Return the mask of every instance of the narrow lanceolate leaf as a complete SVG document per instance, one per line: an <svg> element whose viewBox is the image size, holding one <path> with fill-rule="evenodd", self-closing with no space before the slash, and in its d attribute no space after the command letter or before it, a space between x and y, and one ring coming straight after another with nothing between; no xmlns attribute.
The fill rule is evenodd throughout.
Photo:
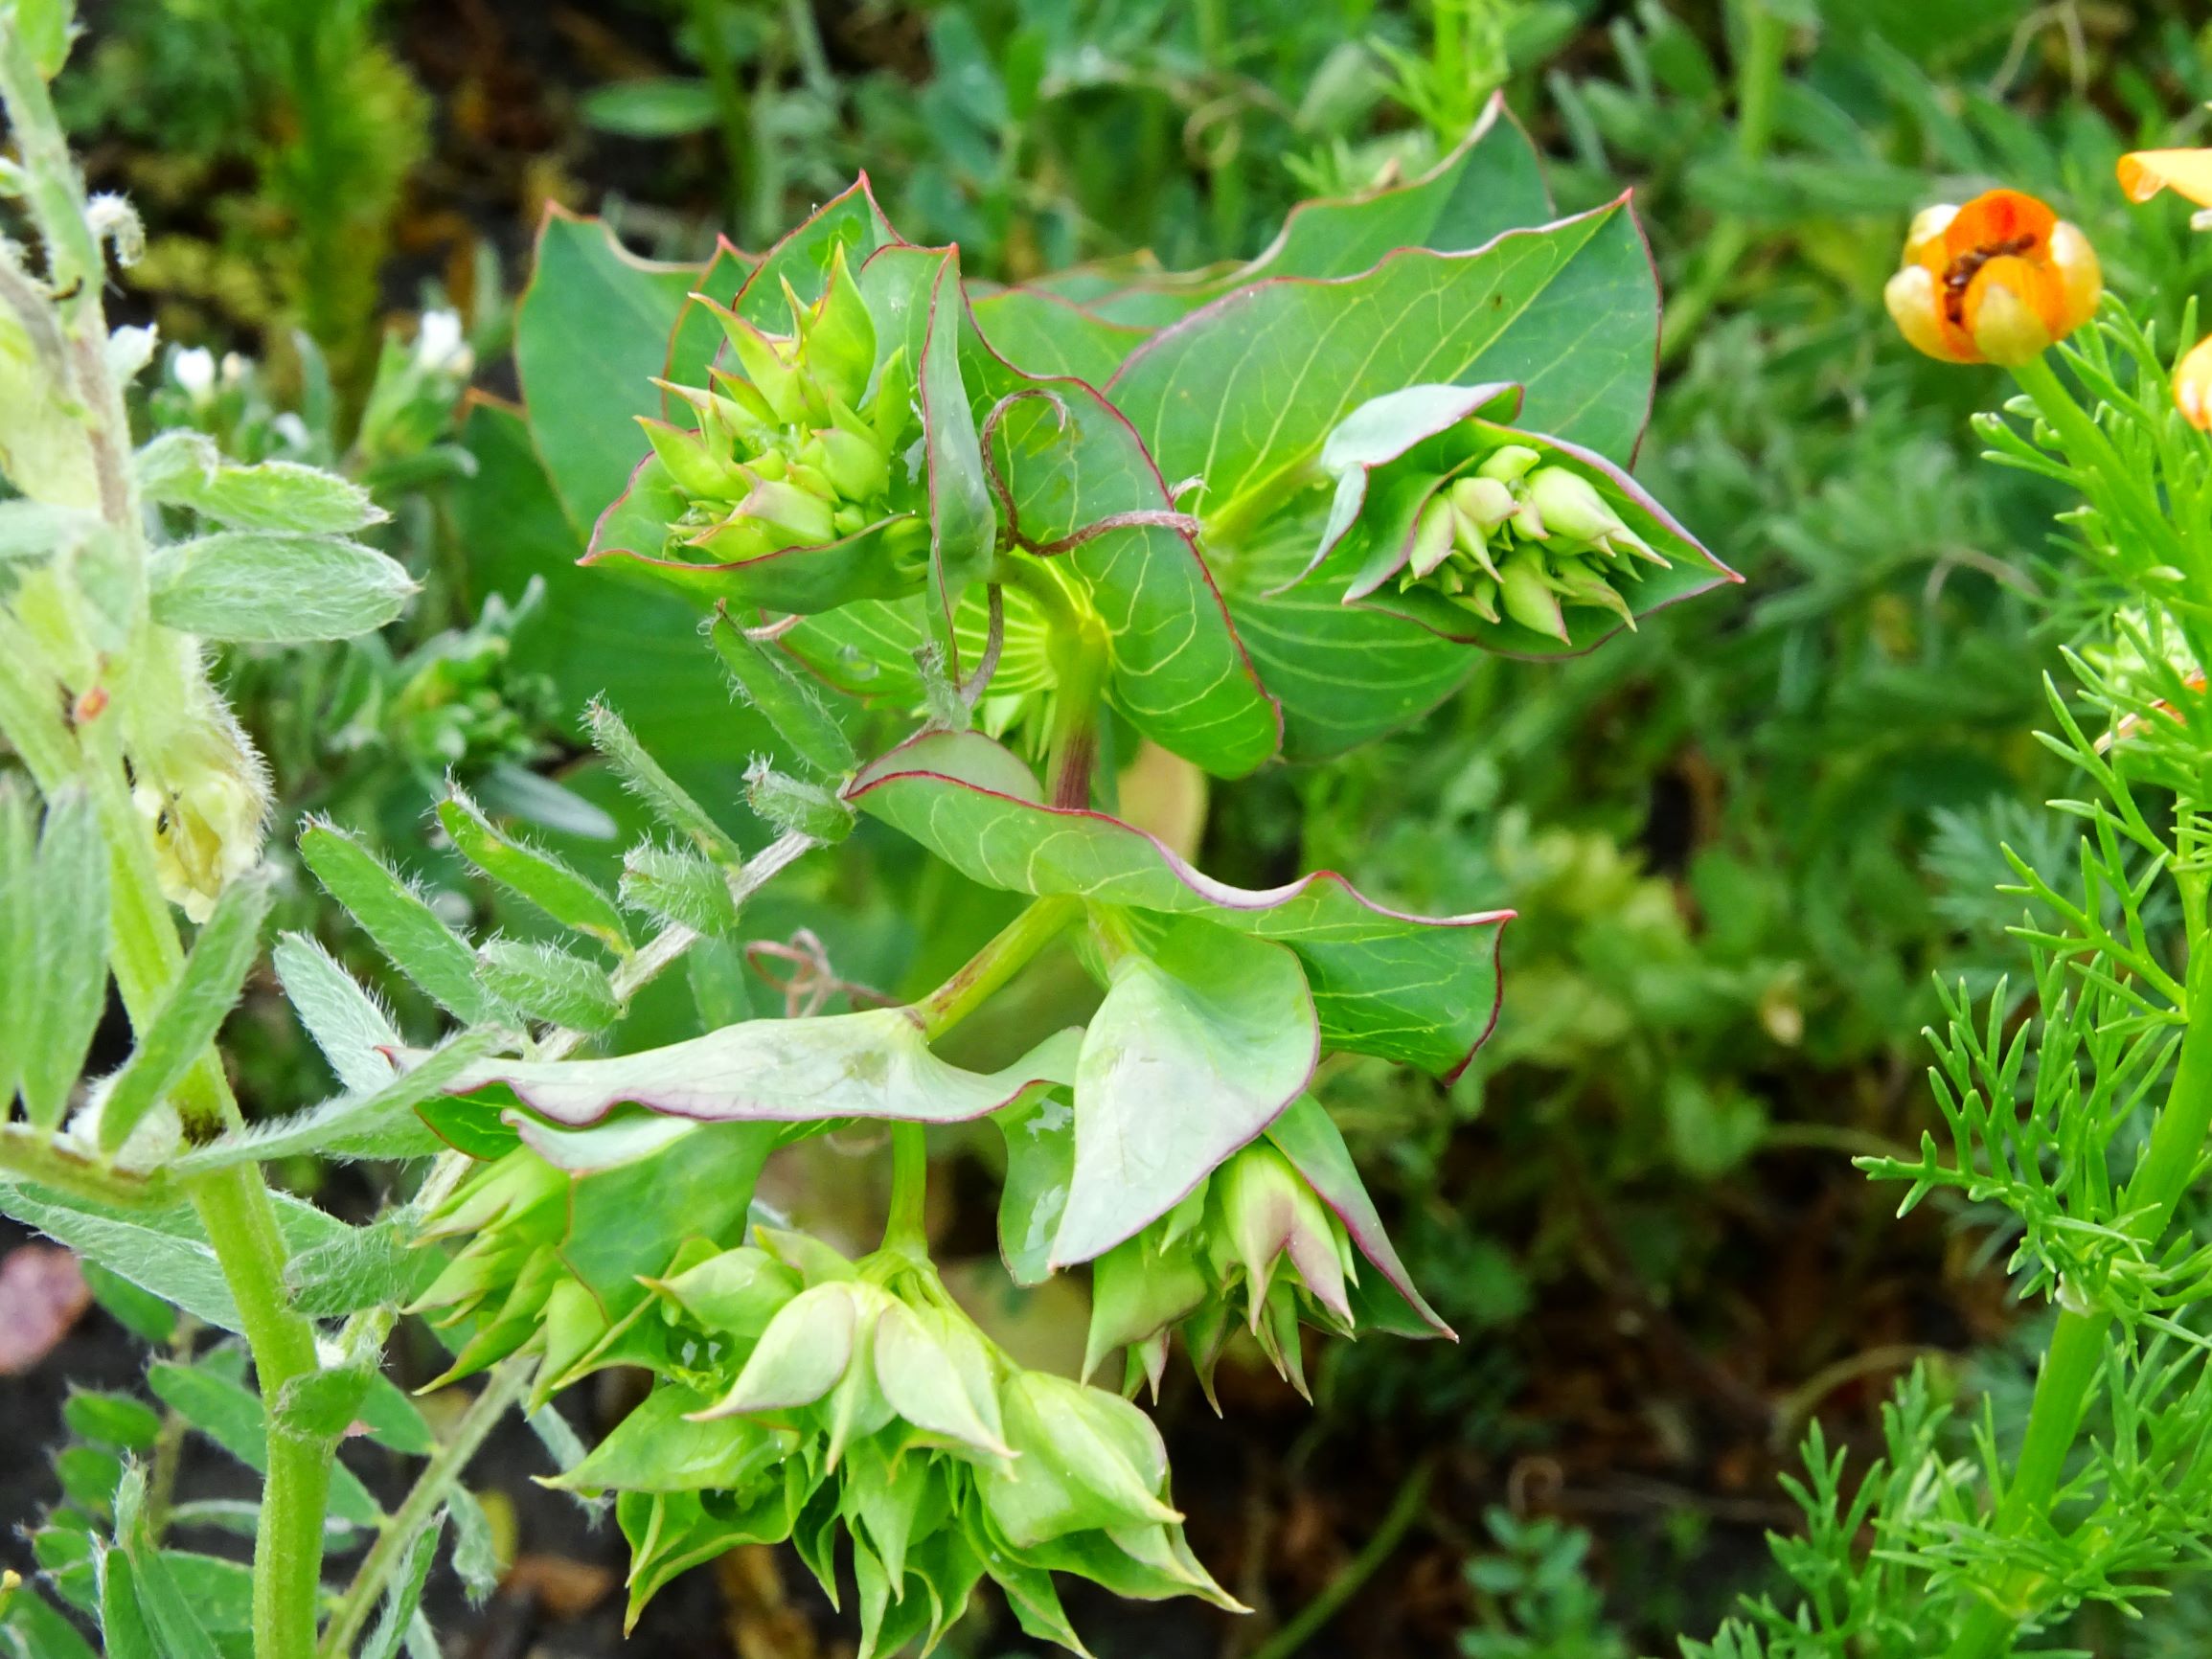
<svg viewBox="0 0 2212 1659"><path fill-rule="evenodd" d="M189 1204L123 1210L26 1182L0 1178L0 1210L65 1245L88 1262L223 1329L238 1331L242 1325L221 1268L195 1213ZM349 1233L345 1224L315 1206L276 1193L271 1199L288 1254L316 1249Z"/></svg>
<svg viewBox="0 0 2212 1659"><path fill-rule="evenodd" d="M814 691L792 671L782 652L743 632L725 612L717 616L709 637L745 702L762 715L796 758L822 777L841 777L855 768L857 760L847 736Z"/></svg>
<svg viewBox="0 0 2212 1659"><path fill-rule="evenodd" d="M390 1079L392 1072L383 1051L399 1044L399 1034L379 1004L308 935L295 932L283 935L271 955L279 980L297 1016L345 1088L359 1093L373 1092Z"/></svg>
<svg viewBox="0 0 2212 1659"><path fill-rule="evenodd" d="M115 1152L148 1110L176 1084L212 1041L239 997L259 952L261 932L272 901L271 884L264 878L248 877L229 883L194 943L183 970L156 1015L142 1031L129 1059L109 1086L100 1107L99 1143L103 1152Z"/></svg>
<svg viewBox="0 0 2212 1659"><path fill-rule="evenodd" d="M620 1018L621 1009L603 968L547 943L498 939L488 942L479 954L479 977L491 995L536 1019L587 1033L604 1032Z"/></svg>
<svg viewBox="0 0 2212 1659"><path fill-rule="evenodd" d="M148 1368L148 1381L152 1393L193 1427L256 1472L266 1472L267 1457L264 1404L249 1388L219 1375L203 1365L182 1365L159 1361ZM353 1525L374 1526L381 1519L382 1511L359 1480L341 1465L331 1469L330 1513Z"/></svg>
<svg viewBox="0 0 2212 1659"><path fill-rule="evenodd" d="M1107 993L1085 1032L1076 1076L1075 1158L1069 1193L1052 1252L1054 1267L1089 1261L1166 1214L1230 1154L1261 1133L1306 1087L1319 1054L1319 1027L1302 964L1289 948L1188 917L1172 922L1156 940L1113 965Z"/></svg>
<svg viewBox="0 0 2212 1659"><path fill-rule="evenodd" d="M1202 918L1226 928L1287 944L1303 962L1324 1038L1330 1044L1454 1076L1492 1029L1497 1003L1496 948L1506 910L1429 920L1390 911L1363 898L1339 876L1326 871L1270 890L1242 890L1207 877L1152 836L1105 814L1044 807L1029 769L1004 748L976 734L937 734L904 743L861 772L847 796L857 808L893 825L971 878L1001 890L1033 894L1063 893L1138 910Z"/></svg>
<svg viewBox="0 0 2212 1659"><path fill-rule="evenodd" d="M280 644L349 638L376 629L398 617L418 586L402 566L374 548L337 537L233 530L159 549L148 560L149 603L154 620L168 626L216 640Z"/></svg>
<svg viewBox="0 0 2212 1659"><path fill-rule="evenodd" d="M410 1625L415 1620L425 1584L445 1531L446 1514L443 1510L412 1542L380 1607L378 1617L359 1651L359 1659L395 1659Z"/></svg>
<svg viewBox="0 0 2212 1659"><path fill-rule="evenodd" d="M1109 389L1167 477L1204 476L1206 491L1194 507L1212 526L1238 527L1311 483L1311 465L1329 432L1351 411L1373 397L1422 382L1514 381L1527 387L1527 424L1626 459L1642 430L1651 397L1659 299L1649 255L1626 199L1539 229L1513 231L1468 254L1399 251L1362 275L1339 281L1268 280L1239 289L1166 331L1132 355Z"/></svg>
<svg viewBox="0 0 2212 1659"><path fill-rule="evenodd" d="M13 773L0 777L0 1110L11 1113L33 1017L32 994L36 911L34 906L35 845L33 804L27 781Z"/></svg>
<svg viewBox="0 0 2212 1659"><path fill-rule="evenodd" d="M383 1080L302 1111L250 1125L188 1152L174 1166L179 1173L217 1169L243 1162L257 1162L311 1152L326 1158L401 1158L438 1151L440 1144L421 1124L415 1109L466 1067L498 1047L505 1037L494 1029L461 1032L410 1070L399 1073L381 1052L374 1057ZM399 1044L395 1036L389 1046L396 1053Z"/></svg>
<svg viewBox="0 0 2212 1659"><path fill-rule="evenodd" d="M475 1023L498 1017L497 1005L476 979L474 951L432 911L421 895L350 833L327 823L316 823L301 835L299 846L304 860L321 883L357 921L398 968L438 1002L466 1022Z"/></svg>
<svg viewBox="0 0 2212 1659"><path fill-rule="evenodd" d="M1072 1082L1079 1033L1060 1033L1002 1072L983 1076L947 1064L930 1053L918 1022L908 1010L881 1009L849 1014L747 1022L670 1046L621 1057L553 1062L491 1059L466 1068L446 1088L454 1095L503 1083L534 1113L572 1126L594 1124L626 1102L673 1116L707 1121L802 1122L851 1119L952 1122L977 1118L1003 1107L1034 1084Z"/></svg>
<svg viewBox="0 0 2212 1659"><path fill-rule="evenodd" d="M248 466L226 463L210 439L195 432L179 430L162 433L140 450L133 461L142 494L162 504L182 507L230 528L336 535L353 533L389 518L359 485L329 471L278 459Z"/></svg>
<svg viewBox="0 0 2212 1659"><path fill-rule="evenodd" d="M653 760L612 708L594 702L586 713L590 739L631 791L663 825L687 839L709 859L734 873L743 865L743 852L704 808Z"/></svg>
<svg viewBox="0 0 2212 1659"><path fill-rule="evenodd" d="M724 871L686 849L659 847L647 842L627 852L619 887L622 902L667 924L678 925L704 936L718 936L736 929L739 912Z"/></svg>
<svg viewBox="0 0 2212 1659"><path fill-rule="evenodd" d="M462 855L485 874L509 888L563 925L591 936L618 955L628 956L632 948L615 901L592 881L551 853L500 832L469 798L457 792L438 807L439 821Z"/></svg>
<svg viewBox="0 0 2212 1659"><path fill-rule="evenodd" d="M18 983L28 1016L15 1034L22 1045L19 1085L29 1118L35 1126L57 1126L80 1074L105 999L109 929L107 852L95 806L82 788L70 784L50 799L31 875L30 961Z"/></svg>

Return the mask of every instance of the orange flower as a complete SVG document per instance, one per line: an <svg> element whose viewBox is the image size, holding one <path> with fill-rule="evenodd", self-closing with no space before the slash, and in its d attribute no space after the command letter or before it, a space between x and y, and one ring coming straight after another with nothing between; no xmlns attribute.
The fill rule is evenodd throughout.
<svg viewBox="0 0 2212 1659"><path fill-rule="evenodd" d="M1917 215L1907 234L1902 267L1885 286L1886 307L1909 344L1928 355L1950 362L2023 363L2071 332L2092 315L2102 288L2096 255L2085 236L2040 200L2022 193L1997 189L1958 207L1936 205Z"/></svg>
<svg viewBox="0 0 2212 1659"><path fill-rule="evenodd" d="M2201 207L2212 207L2212 148L2148 150L2122 155L2116 169L2119 185L2132 202L2144 202L2168 188Z"/></svg>
<svg viewBox="0 0 2212 1659"><path fill-rule="evenodd" d="M2207 336L2184 354L2175 368L2173 377L2175 403L2185 419L2200 430L2212 431L2212 336Z"/></svg>

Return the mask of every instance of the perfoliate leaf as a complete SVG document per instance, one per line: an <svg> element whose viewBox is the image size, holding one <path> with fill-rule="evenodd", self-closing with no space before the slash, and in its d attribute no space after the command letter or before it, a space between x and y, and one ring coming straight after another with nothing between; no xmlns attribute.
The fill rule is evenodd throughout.
<svg viewBox="0 0 2212 1659"><path fill-rule="evenodd" d="M509 888L563 925L588 935L618 955L627 956L631 949L623 920L612 899L592 881L551 853L501 833L467 797L457 792L438 806L439 820L462 855L490 877Z"/></svg>
<svg viewBox="0 0 2212 1659"><path fill-rule="evenodd" d="M219 533L157 550L147 562L151 614L162 625L216 640L281 644L348 638L373 631L399 617L418 586L402 566L376 549L336 537L256 531Z"/></svg>
<svg viewBox="0 0 2212 1659"><path fill-rule="evenodd" d="M1319 1029L1301 963L1288 947L1186 918L1111 966L1108 992L1084 1034L1075 1084L1075 1155L1069 1193L1051 1254L1054 1268L1088 1261L1167 1214L1224 1158L1259 1134L1305 1088L1319 1055Z"/></svg>
<svg viewBox="0 0 2212 1659"><path fill-rule="evenodd" d="M863 769L847 794L856 807L894 826L976 881L1004 890L1032 894L1061 893L1141 911L1200 917L1220 926L1288 945L1303 962L1325 1042L1455 1075L1492 1028L1498 993L1495 956L1498 931L1509 911L1424 920L1386 910L1358 896L1341 877L1326 871L1268 891L1241 890L1205 876L1151 835L1101 813L1046 807L1027 767L1001 746L972 733L930 735L912 740Z"/></svg>
<svg viewBox="0 0 2212 1659"><path fill-rule="evenodd" d="M81 787L69 784L49 800L31 877L31 949L28 967L16 983L25 1014L9 1034L21 1045L20 1086L29 1120L42 1129L57 1126L79 1076L106 998L108 937L108 853L97 807Z"/></svg>
<svg viewBox="0 0 2212 1659"><path fill-rule="evenodd" d="M504 1083L529 1109L559 1124L594 1125L624 1102L688 1119L734 1122L816 1122L850 1119L957 1122L987 1115L1036 1084L1071 1081L1079 1033L1062 1032L998 1074L967 1073L934 1057L913 1014L902 1009L878 1009L845 1014L746 1022L677 1044L627 1056L567 1061L485 1060L467 1068L446 1086L450 1094Z"/></svg>
<svg viewBox="0 0 2212 1659"><path fill-rule="evenodd" d="M299 837L301 856L324 887L353 917L395 966L456 1016L472 1025L498 1017L499 1007L477 980L475 954L413 888L351 833L326 822L316 822Z"/></svg>
<svg viewBox="0 0 2212 1659"><path fill-rule="evenodd" d="M99 1146L109 1154L120 1148L147 1111L178 1083L211 1043L238 999L259 953L261 932L274 897L268 879L250 875L228 883L195 938L181 973L152 1020L142 1030L128 1061L108 1086L100 1106Z"/></svg>

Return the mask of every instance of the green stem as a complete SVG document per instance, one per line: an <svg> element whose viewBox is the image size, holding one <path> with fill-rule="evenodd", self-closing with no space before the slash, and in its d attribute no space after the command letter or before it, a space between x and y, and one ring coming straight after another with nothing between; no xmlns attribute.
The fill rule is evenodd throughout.
<svg viewBox="0 0 2212 1659"><path fill-rule="evenodd" d="M313 1650L326 1515L333 1448L330 1440L288 1433L281 1425L281 1399L291 1382L312 1375L318 1367L311 1324L291 1309L283 1289L284 1244L257 1165L241 1164L194 1177L187 1186L237 1306L254 1364L265 1416L267 1466L257 1528L253 1571L253 1629L256 1659L295 1659Z"/></svg>
<svg viewBox="0 0 2212 1659"><path fill-rule="evenodd" d="M1248 1659L1289 1659L1300 1652L1358 1592L1390 1557L1425 1511L1434 1469L1433 1460L1425 1458L1404 1480L1380 1526L1357 1555L1311 1602L1250 1654Z"/></svg>
<svg viewBox="0 0 2212 1659"><path fill-rule="evenodd" d="M2049 1511L2099 1375L2111 1314L2096 1308L2062 1311L2038 1377L2026 1433L2013 1475L1993 1520L1999 1537L2018 1536ZM2200 1023L2193 1014L2200 1006L2212 1011L2212 944L2200 937L2190 961L2185 1010L2190 1018L2169 1092L2121 1204L2134 1215L2129 1229L2146 1247L2155 1247L2170 1225L2175 1207L2198 1167L2212 1123L2212 1014ZM1970 1616L1949 1648L1949 1659L1990 1659L2008 1650L2037 1585L2034 1575L2014 1574Z"/></svg>
<svg viewBox="0 0 2212 1659"><path fill-rule="evenodd" d="M1107 670L1107 645L1104 630L1091 625L1078 633L1055 629L1048 648L1057 676L1052 726L1048 741L1047 790L1052 806L1066 809L1086 809L1091 804L1091 783L1098 753L1098 723Z"/></svg>
<svg viewBox="0 0 2212 1659"><path fill-rule="evenodd" d="M423 1531L431 1525L471 1459L494 1427L528 1390L536 1366L534 1357L518 1356L498 1367L461 1419L451 1437L435 1451L399 1508L385 1523L332 1614L316 1651L325 1659L341 1659L350 1652L389 1584Z"/></svg>
<svg viewBox="0 0 2212 1659"><path fill-rule="evenodd" d="M1443 145L1454 144L1471 123L1472 109L1469 96L1470 75L1466 39L1466 10L1471 0L1433 0L1432 61L1443 125L1436 136Z"/></svg>
<svg viewBox="0 0 2212 1659"><path fill-rule="evenodd" d="M1043 945L1069 926L1083 912L1083 901L1070 896L1057 895L1037 898L949 978L913 1006L926 1038L933 1040L958 1024L1027 965Z"/></svg>
<svg viewBox="0 0 2212 1659"><path fill-rule="evenodd" d="M891 1125L891 1144L893 1158L892 1186L882 1241L884 1250L900 1250L925 1260L927 1252L926 1205L928 1164L926 1130L923 1124L901 1122Z"/></svg>

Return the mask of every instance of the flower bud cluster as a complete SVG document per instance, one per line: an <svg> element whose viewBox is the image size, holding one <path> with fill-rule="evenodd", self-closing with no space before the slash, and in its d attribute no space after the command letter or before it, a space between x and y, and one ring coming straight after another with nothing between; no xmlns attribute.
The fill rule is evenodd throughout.
<svg viewBox="0 0 2212 1659"><path fill-rule="evenodd" d="M1033 1632L1070 1642L1048 1575L1068 1570L1145 1597L1194 1594L1235 1605L1190 1555L1169 1497L1166 1451L1149 1418L1124 1398L1063 1377L1018 1368L954 1303L928 1262L896 1247L853 1261L808 1236L760 1228L754 1243L724 1249L695 1241L650 1284L658 1299L657 1334L625 1343L622 1357L659 1373L657 1395L561 1483L584 1491L615 1489L635 1498L625 1519L638 1552L632 1586L659 1583L672 1547L696 1561L702 1538L763 1542L790 1535L819 1573L826 1570L825 1534L840 1522L871 1573L880 1573L894 1601L912 1600L932 1639L958 1615L981 1577L997 1579ZM717 1533L714 1516L747 1516L742 1529Z"/></svg>
<svg viewBox="0 0 2212 1659"><path fill-rule="evenodd" d="M1093 1267L1093 1309L1084 1365L1086 1376L1117 1347L1126 1350L1125 1388L1132 1393L1146 1379L1157 1395L1172 1331L1180 1327L1194 1367L1209 1391L1220 1355L1238 1329L1247 1329L1275 1369L1304 1394L1306 1388L1298 1333L1301 1323L1342 1336L1356 1324L1348 1291L1357 1283L1357 1254L1341 1221L1284 1154L1263 1138L1235 1153L1169 1215L1098 1259Z"/></svg>
<svg viewBox="0 0 2212 1659"><path fill-rule="evenodd" d="M557 1285L571 1283L558 1252L568 1226L568 1174L528 1149L519 1148L479 1169L418 1233L419 1244L457 1239L464 1241L444 1269L405 1311L428 1315L436 1328L451 1329L472 1321L472 1329L441 1383L470 1375L508 1357L538 1335Z"/></svg>
<svg viewBox="0 0 2212 1659"><path fill-rule="evenodd" d="M1414 522L1408 560L1398 578L1401 593L1421 585L1493 625L1504 618L1564 643L1569 638L1562 606L1602 607L1634 627L1633 613L1613 584L1618 578L1641 581L1640 561L1666 568L1669 561L1628 526L1596 488L1569 465L1524 444L1505 442L1440 484Z"/></svg>
<svg viewBox="0 0 2212 1659"><path fill-rule="evenodd" d="M902 512L897 499L912 491L908 449L917 425L913 367L901 347L878 370L876 327L840 247L820 301L806 307L785 286L794 327L790 335L770 335L702 294L692 297L711 309L722 327L735 367L711 369L711 388L657 382L689 412L690 427L640 418L656 457L685 505L667 529L675 553L690 559L738 563L792 549L820 547L882 528L885 554L918 578L927 556L928 529L924 517Z"/></svg>

